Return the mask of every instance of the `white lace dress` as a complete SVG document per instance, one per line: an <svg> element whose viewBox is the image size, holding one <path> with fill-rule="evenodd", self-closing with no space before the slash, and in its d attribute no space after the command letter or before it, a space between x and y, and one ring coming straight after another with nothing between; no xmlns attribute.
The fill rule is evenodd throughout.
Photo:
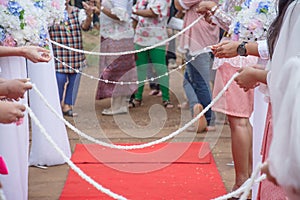
<svg viewBox="0 0 300 200"><path fill-rule="evenodd" d="M30 106L33 111L44 127L55 142L60 147L67 157L71 158L71 154L70 147L68 137L65 125L48 109L44 103L39 97L35 91L31 91L29 96ZM34 83L46 98L52 107L62 116L61 106L59 100L57 83L56 79L55 72L54 60L53 59L48 63L33 63L28 60L28 75L32 83ZM63 164L65 163L63 159L60 155L52 146L46 139L37 126L33 122L32 127L32 143L30 152L29 165L44 165L49 166Z"/></svg>
<svg viewBox="0 0 300 200"><path fill-rule="evenodd" d="M2 184L5 195L8 200L27 200L28 196L28 157L29 139L28 118L25 114L24 121L21 125L11 124L8 125L0 124L0 154L4 159L6 163L9 173L8 175L0 175L0 181ZM10 79L21 78L27 78L26 70L25 59L21 57L2 57L0 60L0 78ZM19 102L23 104L27 104L26 93L23 97L26 97Z"/></svg>
<svg viewBox="0 0 300 200"><path fill-rule="evenodd" d="M300 199L300 145L299 147L300 139L300 92L300 47L299 43L300 27L300 5L299 1L294 1L287 9L278 39L272 59L271 65L271 73L268 77L268 84L270 92L271 104L272 102L273 122L274 126L273 131L273 139L270 147L268 160L269 160L271 174L276 177L279 184L284 188L289 199L292 200Z"/></svg>

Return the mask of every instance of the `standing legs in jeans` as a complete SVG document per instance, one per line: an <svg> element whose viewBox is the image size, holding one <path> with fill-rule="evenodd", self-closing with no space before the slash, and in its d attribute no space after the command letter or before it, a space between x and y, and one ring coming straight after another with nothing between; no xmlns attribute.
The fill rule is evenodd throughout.
<svg viewBox="0 0 300 200"><path fill-rule="evenodd" d="M62 108L64 115L70 116L74 116L74 114L72 110L72 107L75 103L77 96L79 86L81 75L77 73L64 73L56 72L56 75L59 93L59 97L62 104ZM61 101L63 101L63 97L65 91L65 95L64 102ZM65 89L65 85L67 82L68 80L68 83L66 87L66 92Z"/></svg>
<svg viewBox="0 0 300 200"><path fill-rule="evenodd" d="M200 55L186 66L184 77L185 78L183 86L187 97L189 102L190 109L193 116L194 116L194 106L197 104L201 104L205 108L211 101L211 97L210 80L210 69L212 65L213 61L211 57L210 53L204 53ZM213 114L210 108L205 114L205 117L209 126L213 126L214 124ZM191 60L192 56L188 54L186 54L187 60Z"/></svg>

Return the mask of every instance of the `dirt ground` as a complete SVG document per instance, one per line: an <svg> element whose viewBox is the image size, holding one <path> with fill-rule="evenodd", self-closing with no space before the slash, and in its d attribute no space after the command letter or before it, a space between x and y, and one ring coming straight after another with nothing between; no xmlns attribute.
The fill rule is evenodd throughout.
<svg viewBox="0 0 300 200"><path fill-rule="evenodd" d="M78 117L72 118L66 118L71 122L79 129L87 134L102 140L117 143L128 143L147 142L159 139L164 136L166 136L180 128L192 118L187 110L177 108L177 104L182 103L184 100L182 85L182 72L178 71L170 74L170 88L171 100L175 107L167 110L161 105L162 102L161 97L152 96L148 96L149 90L148 84L145 86L144 97L143 99L144 105L140 107L130 109L129 115L105 116L101 115L102 110L109 107L110 103L110 99L95 101L95 93L97 86L97 81L84 76L82 77L76 104L74 111L78 113ZM230 190L234 182L234 169L231 164L232 160L231 154L230 133L228 125L224 124L224 119L218 115L217 131L213 132L203 133L198 134L185 131L168 142L178 142L183 141L187 142L198 141L205 141L210 143L213 155L227 191ZM58 199L63 188L69 169L67 165L55 166L42 169L34 167L30 167L29 172L29 200L35 200L46 199L53 200ZM97 65L98 60L89 56L89 67L83 71L90 75L97 77L98 70ZM70 130L68 130L70 143L73 151L76 143L88 143ZM87 37L92 42L98 38L97 34ZM88 49L96 48L91 45Z"/></svg>

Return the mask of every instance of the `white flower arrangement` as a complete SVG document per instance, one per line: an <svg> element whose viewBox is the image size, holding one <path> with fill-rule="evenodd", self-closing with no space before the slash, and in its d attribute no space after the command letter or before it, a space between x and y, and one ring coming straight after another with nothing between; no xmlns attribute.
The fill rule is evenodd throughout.
<svg viewBox="0 0 300 200"><path fill-rule="evenodd" d="M0 0L0 16L1 20L0 25L0 45L7 46L22 46L30 44L42 46L47 46L46 40L48 36L47 33L48 33L47 28L55 22L61 21L64 17L63 13L65 6L65 0Z"/></svg>
<svg viewBox="0 0 300 200"><path fill-rule="evenodd" d="M239 11L233 22L229 28L229 32L232 36L232 39L236 41L239 40L247 40L252 41L261 40L266 38L268 29L271 24L275 18L276 14L275 3L269 0L246 0L241 7L236 7L236 10Z"/></svg>

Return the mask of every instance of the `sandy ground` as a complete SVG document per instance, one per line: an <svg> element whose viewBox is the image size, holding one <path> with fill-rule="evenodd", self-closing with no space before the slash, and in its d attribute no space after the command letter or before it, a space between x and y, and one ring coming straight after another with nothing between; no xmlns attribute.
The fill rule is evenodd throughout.
<svg viewBox="0 0 300 200"><path fill-rule="evenodd" d="M148 96L149 90L148 84L145 86L144 97L143 99L144 105L140 107L131 109L129 115L107 116L101 115L101 111L110 106L110 99L95 101L95 93L97 86L97 81L91 79L86 77L82 77L76 105L74 111L78 113L78 117L72 118L66 118L80 130L90 135L99 139L116 143L128 143L147 142L159 139L164 136L166 136L175 131L189 121L191 117L188 110L178 109L176 105L184 101L182 85L182 71L178 71L170 74L170 88L171 100L175 107L167 110L161 106L162 101L160 97L152 96ZM234 182L234 167L230 165L232 161L230 139L230 133L228 125L224 124L224 119L218 115L217 131L213 132L196 134L196 133L185 131L176 137L170 140L170 142L178 142L183 141L187 142L198 141L202 141L209 142L212 149L213 155L227 191L229 192ZM53 200L58 199L65 183L69 168L66 164L58 166L53 166L46 169L42 169L34 167L30 167L29 172L29 199L32 200ZM88 57L90 67L86 68L84 72L97 77L98 70L97 66L98 60L91 56ZM70 130L68 130L69 140L73 151L76 144L87 142ZM96 43L98 36L85 36L85 40L89 40L92 43ZM87 47L87 49L94 50L92 45Z"/></svg>

